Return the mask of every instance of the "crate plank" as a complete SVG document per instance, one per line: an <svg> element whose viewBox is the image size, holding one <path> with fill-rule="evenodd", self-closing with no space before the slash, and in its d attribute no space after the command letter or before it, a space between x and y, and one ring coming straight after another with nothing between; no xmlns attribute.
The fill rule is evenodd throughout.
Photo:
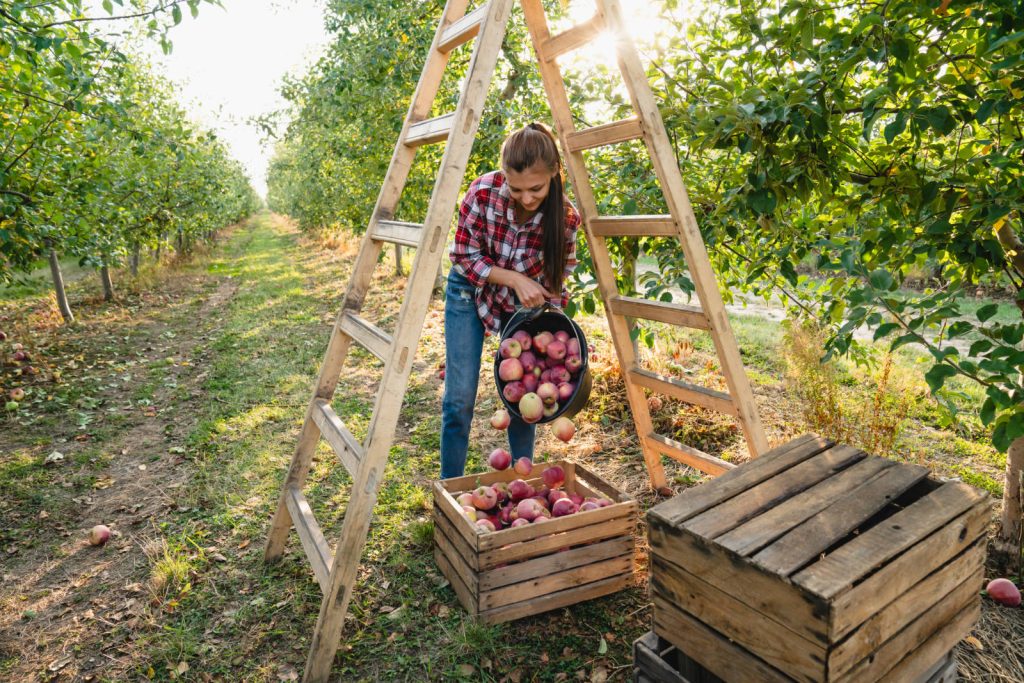
<svg viewBox="0 0 1024 683"><path fill-rule="evenodd" d="M622 519L631 519L636 516L637 504L631 501L623 503L616 503L599 509L552 519L541 524L523 526L480 535L477 546L482 553L524 541L532 541L540 537L595 525L611 520ZM466 524L472 526L467 519Z"/></svg>
<svg viewBox="0 0 1024 683"><path fill-rule="evenodd" d="M633 535L636 520L631 517L620 517L597 524L579 527L565 532L544 536L524 542L479 552L479 566L483 569L491 568L496 565L514 561L519 561L556 551L564 547L601 540L623 535ZM553 524L553 522L547 522L537 527ZM505 532L494 532L498 535ZM582 515L592 514L588 512Z"/></svg>
<svg viewBox="0 0 1024 683"><path fill-rule="evenodd" d="M900 677L892 680L911 680L923 672L937 659L950 650L970 628L974 618L980 614L980 603L977 599L978 585L970 580L964 582L903 630L836 680L842 683L851 683L868 680L875 681L883 678L910 656L920 663L920 670L914 672L913 661L903 665ZM922 646L936 638L936 643L922 652Z"/></svg>
<svg viewBox="0 0 1024 683"><path fill-rule="evenodd" d="M551 594L539 596L525 601L479 613L479 619L484 623L495 624L545 612L616 592L628 586L633 580L632 574L611 577Z"/></svg>
<svg viewBox="0 0 1024 683"><path fill-rule="evenodd" d="M434 557L436 562L442 573L449 582L459 600L464 605L476 604L476 597L468 587L465 582L462 575L455 568L439 547L435 544L434 549Z"/></svg>
<svg viewBox="0 0 1024 683"><path fill-rule="evenodd" d="M631 554L627 556L620 556L585 565L570 567L564 570L488 591L479 593L479 605L482 612L523 601L524 596L547 595L593 582L611 576L633 573L633 558Z"/></svg>
<svg viewBox="0 0 1024 683"><path fill-rule="evenodd" d="M933 605L965 582L980 587L984 574L985 540L980 539L966 551L905 593L870 618L834 649L829 658L830 680L840 676L862 659L877 650L880 646Z"/></svg>
<svg viewBox="0 0 1024 683"><path fill-rule="evenodd" d="M985 494L969 486L956 482L946 482L942 486L881 523L865 531L838 548L824 559L793 575L793 582L826 598L834 597L883 563L907 549L984 499Z"/></svg>
<svg viewBox="0 0 1024 683"><path fill-rule="evenodd" d="M877 611L880 605L887 605L930 574L934 568L943 564L958 555L984 535L989 521L991 501L985 500L921 543L910 549L866 579L832 601L829 630L832 641L838 641Z"/></svg>
<svg viewBox="0 0 1024 683"><path fill-rule="evenodd" d="M682 526L695 534L712 539L771 508L776 504L789 498L822 481L866 457L866 453L850 446L836 446L817 454L762 483L749 488L725 502L683 522Z"/></svg>
<svg viewBox="0 0 1024 683"><path fill-rule="evenodd" d="M657 634L675 645L712 672L721 672L731 680L742 681L756 681L760 683L791 683L792 679L762 661L747 651L691 616L655 595L654 600L657 615L654 624L654 629Z"/></svg>
<svg viewBox="0 0 1024 683"><path fill-rule="evenodd" d="M647 513L653 525L655 520L666 525L674 526L723 502L749 488L830 447L833 442L813 435L805 435L788 443L777 447L746 463L741 467L726 472L715 479L698 487L689 489L671 499L651 508Z"/></svg>
<svg viewBox="0 0 1024 683"><path fill-rule="evenodd" d="M476 551L469 547L461 537L453 529L451 524L444 515L434 515L435 541L453 562L457 561L463 565L475 575L478 571Z"/></svg>
<svg viewBox="0 0 1024 683"><path fill-rule="evenodd" d="M958 679L958 669L956 659L952 651L944 657L926 671L927 672L917 679L923 683L957 683Z"/></svg>
<svg viewBox="0 0 1024 683"><path fill-rule="evenodd" d="M661 557L701 577L709 583L749 605L762 614L771 616L781 624L812 642L825 644L829 642L825 619L828 613L828 605L824 600L753 565L744 559L708 541L678 529L651 525L649 529L651 555Z"/></svg>
<svg viewBox="0 0 1024 683"><path fill-rule="evenodd" d="M787 576L804 566L886 506L890 502L927 476L928 468L907 465L887 469L863 485L846 493L819 514L794 528L788 533L756 554L751 560L765 569Z"/></svg>
<svg viewBox="0 0 1024 683"><path fill-rule="evenodd" d="M589 486L615 502L626 502L636 500L630 495L618 490L600 477L582 465L575 463L571 463L574 477L581 479Z"/></svg>
<svg viewBox="0 0 1024 683"><path fill-rule="evenodd" d="M820 644L813 643L781 626L777 621L756 611L746 604L669 562L653 556L650 573L652 593L687 613L730 640L743 643L745 648L763 661L798 680L810 683L821 679L826 667L826 649ZM657 621L659 606L655 602L655 617Z"/></svg>
<svg viewBox="0 0 1024 683"><path fill-rule="evenodd" d="M448 518L454 529L471 548L476 549L479 535L465 517L462 509L450 492L442 486L441 482L434 482L434 509L438 510Z"/></svg>
<svg viewBox="0 0 1024 683"><path fill-rule="evenodd" d="M480 591L487 591L554 573L575 566L579 566L615 557L627 555L632 559L635 543L633 537L617 537L609 540L568 550L486 571L480 574L479 581Z"/></svg>
<svg viewBox="0 0 1024 683"><path fill-rule="evenodd" d="M833 504L845 493L865 483L884 470L895 466L894 462L881 458L867 458L861 461L715 539L716 543L741 555L748 556L760 550L783 535L789 530L814 516Z"/></svg>
<svg viewBox="0 0 1024 683"><path fill-rule="evenodd" d="M721 683L720 679L709 672L684 654L680 649L660 639L653 631L649 631L634 642L634 663L637 667L635 677L640 674L653 683Z"/></svg>

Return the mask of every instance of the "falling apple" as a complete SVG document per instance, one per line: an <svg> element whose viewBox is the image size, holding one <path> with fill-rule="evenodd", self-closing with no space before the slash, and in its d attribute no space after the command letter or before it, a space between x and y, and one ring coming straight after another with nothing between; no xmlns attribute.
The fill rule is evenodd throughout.
<svg viewBox="0 0 1024 683"><path fill-rule="evenodd" d="M572 439L576 432L576 428L573 422L566 417L562 416L554 420L551 424L552 433L560 440L567 443Z"/></svg>
<svg viewBox="0 0 1024 683"><path fill-rule="evenodd" d="M504 470L508 468L512 461L512 456L506 449L498 448L493 450L488 457L488 462L489 466L496 470ZM506 427L507 425L507 414L506 412Z"/></svg>
<svg viewBox="0 0 1024 683"><path fill-rule="evenodd" d="M490 423L492 427L498 430L503 430L507 429L510 423L510 414L504 409L498 409L490 419ZM504 469L508 466L507 464L503 467L495 467L495 469ZM494 467L493 463L491 466Z"/></svg>

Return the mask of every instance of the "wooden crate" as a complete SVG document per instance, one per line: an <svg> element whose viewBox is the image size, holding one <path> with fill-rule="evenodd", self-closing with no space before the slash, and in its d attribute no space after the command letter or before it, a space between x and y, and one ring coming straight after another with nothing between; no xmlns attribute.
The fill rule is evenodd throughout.
<svg viewBox="0 0 1024 683"><path fill-rule="evenodd" d="M990 500L984 493L962 483L931 480L925 467L892 462L808 434L655 507L648 512L651 549L650 573L656 633L684 650L717 675L729 670L735 680L786 681L904 681L917 679L964 637L978 618Z"/></svg>
<svg viewBox="0 0 1024 683"><path fill-rule="evenodd" d="M671 643L651 631L642 636L634 642L634 662L633 677L634 683L723 683L723 679L717 676ZM952 650L943 656L923 673L914 683L955 683L957 679L957 665Z"/></svg>
<svg viewBox="0 0 1024 683"><path fill-rule="evenodd" d="M638 503L578 464L560 461L536 464L528 482L538 486L540 473L550 466L561 465L565 472L564 490L587 497L603 497L613 501L613 505L536 524L487 533L482 532L464 516L454 496L478 486L511 481L520 477L512 470L442 480L434 483L434 559L468 612L484 623L499 623L555 609L620 590L633 581L634 535L638 514Z"/></svg>

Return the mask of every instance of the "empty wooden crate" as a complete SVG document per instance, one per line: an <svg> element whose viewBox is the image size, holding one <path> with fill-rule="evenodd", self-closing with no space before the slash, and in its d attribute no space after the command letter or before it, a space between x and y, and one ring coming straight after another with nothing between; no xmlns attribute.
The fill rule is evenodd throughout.
<svg viewBox="0 0 1024 683"><path fill-rule="evenodd" d="M967 634L979 615L989 504L986 494L962 483L934 481L924 467L894 462L813 436L804 436L648 510L655 631L725 680L796 681L914 681L925 675Z"/></svg>
<svg viewBox="0 0 1024 683"><path fill-rule="evenodd" d="M540 474L549 466L560 465L565 471L564 490L586 497L605 498L613 503L599 509L556 518L546 522L491 532L481 532L464 514L455 497L478 486L512 481L520 476L511 470L441 480L434 483L434 553L437 564L466 609L483 623L499 623L555 609L620 590L632 582L635 544L634 535L638 514L637 502L578 464L561 461L536 465L527 482L538 486Z"/></svg>

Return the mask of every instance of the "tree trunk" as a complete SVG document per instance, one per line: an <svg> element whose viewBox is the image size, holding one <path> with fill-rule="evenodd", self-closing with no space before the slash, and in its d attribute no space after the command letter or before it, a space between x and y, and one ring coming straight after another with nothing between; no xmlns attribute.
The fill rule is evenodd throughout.
<svg viewBox="0 0 1024 683"><path fill-rule="evenodd" d="M101 266L100 274L104 295L104 301L110 302L114 300L114 292L109 270L108 266L105 264Z"/></svg>
<svg viewBox="0 0 1024 683"><path fill-rule="evenodd" d="M1008 553L1013 566L1019 567L1022 545L1022 475L1024 475L1024 437L1020 437L1011 443L1007 453L1007 464L1000 532L998 538L999 549Z"/></svg>
<svg viewBox="0 0 1024 683"><path fill-rule="evenodd" d="M52 246L49 250L49 263L57 301L60 312L65 322L70 324L74 322L74 317L69 305L67 298L62 275L56 250Z"/></svg>
<svg viewBox="0 0 1024 683"><path fill-rule="evenodd" d="M402 264L402 247L398 244L394 244L394 250L395 272L396 277L400 277L404 276Z"/></svg>
<svg viewBox="0 0 1024 683"><path fill-rule="evenodd" d="M130 261L131 276L137 277L140 257L140 246L138 242L134 242L132 250Z"/></svg>
<svg viewBox="0 0 1024 683"><path fill-rule="evenodd" d="M176 251L181 254L183 250L184 242L183 229L179 227L177 233L176 247Z"/></svg>

